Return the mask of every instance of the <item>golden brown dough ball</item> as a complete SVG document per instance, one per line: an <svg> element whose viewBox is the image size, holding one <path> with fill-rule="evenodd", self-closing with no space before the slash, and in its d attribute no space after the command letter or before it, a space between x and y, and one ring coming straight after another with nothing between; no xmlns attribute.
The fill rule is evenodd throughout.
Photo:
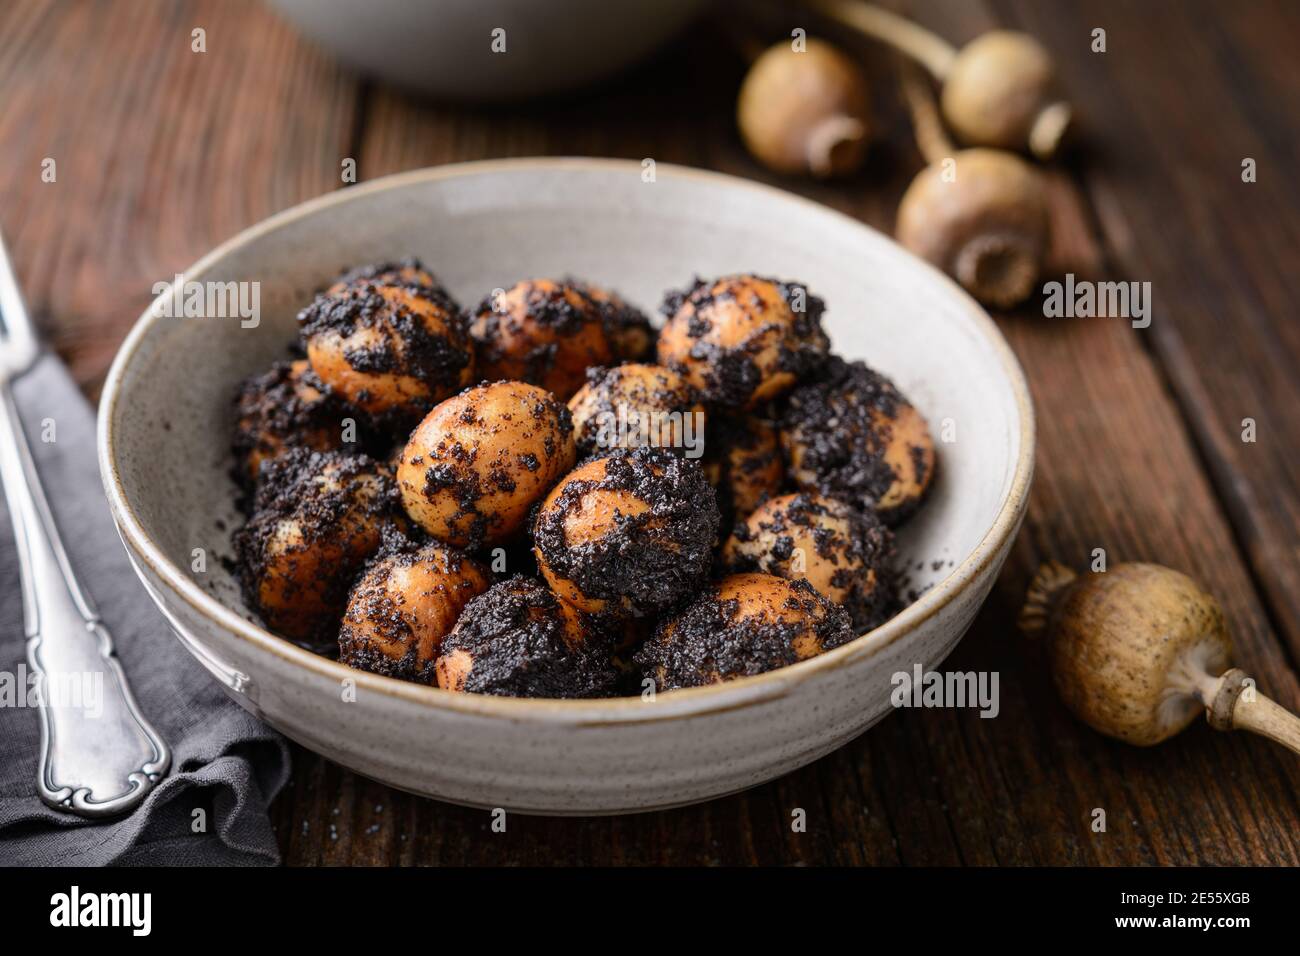
<svg viewBox="0 0 1300 956"><path fill-rule="evenodd" d="M395 483L383 467L366 456L293 448L264 466L251 520L235 536L236 553L246 596L271 630L319 650L333 646L352 580L367 558L379 548L385 531L403 523Z"/></svg>
<svg viewBox="0 0 1300 956"><path fill-rule="evenodd" d="M480 374L485 379L505 379L532 383L553 392L560 400L567 400L583 383L588 366L609 364L615 355L602 310L580 287L568 282L541 279L521 281L506 291L486 297L476 312L469 329L477 345Z"/></svg>
<svg viewBox="0 0 1300 956"><path fill-rule="evenodd" d="M730 575L711 587L678 614L662 622L635 658L644 675L654 681L658 691L705 685L770 671L817 655L852 640L856 636L847 613L824 597L805 581L792 581L759 572Z"/></svg>
<svg viewBox="0 0 1300 956"><path fill-rule="evenodd" d="M645 615L682 601L707 579L719 521L715 499L698 463L657 448L641 447L631 451L622 450L580 465L549 493L533 521L534 550L543 578L562 599L588 614Z"/></svg>
<svg viewBox="0 0 1300 956"><path fill-rule="evenodd" d="M538 580L519 575L496 585L470 602L443 646L436 667L438 685L446 690L504 696L546 698L579 698L608 696L614 692L618 675L611 658L612 642L577 610L563 603Z"/></svg>
<svg viewBox="0 0 1300 956"><path fill-rule="evenodd" d="M799 387L789 395L782 417L782 436L791 477L802 487L865 509L873 507L885 523L898 526L918 508L932 484L936 461L934 445L925 420L889 380L861 362L847 362L835 356L817 381Z"/></svg>
<svg viewBox="0 0 1300 956"><path fill-rule="evenodd" d="M319 451L341 449L345 418L356 416L356 411L330 392L304 359L291 362L278 362L268 371L245 382L236 400L237 423L233 446L242 477L255 480L263 463L277 457L290 447L300 446Z"/></svg>
<svg viewBox="0 0 1300 956"><path fill-rule="evenodd" d="M791 580L806 580L821 594L846 609L859 632L880 625L893 608L893 581L890 565L893 553L893 535L872 511L859 511L843 503L814 493L797 493L770 499L737 526L723 548L722 562L730 572L759 571Z"/></svg>
<svg viewBox="0 0 1300 956"><path fill-rule="evenodd" d="M436 406L412 432L396 473L406 513L429 534L443 542L471 550L505 541L523 525L530 509L573 464L576 456L569 410L542 388L520 382L499 382L480 384Z"/></svg>
<svg viewBox="0 0 1300 956"><path fill-rule="evenodd" d="M475 355L463 313L443 290L434 286L382 277L336 284L299 314L300 331L312 369L334 392L394 431L403 431L438 402L460 391L475 380Z"/></svg>
<svg viewBox="0 0 1300 956"><path fill-rule="evenodd" d="M645 314L629 304L616 293L588 283L570 280L573 285L593 300L601 312L609 339L616 359L626 362L648 361L652 356L655 343L656 332Z"/></svg>
<svg viewBox="0 0 1300 956"><path fill-rule="evenodd" d="M711 281L698 280L688 291L670 294L662 309L669 318L658 336L658 362L681 370L708 403L748 410L785 392L822 362L830 346L820 324L825 305L802 286L749 275L734 275Z"/></svg>
<svg viewBox="0 0 1300 956"><path fill-rule="evenodd" d="M633 448L643 445L671 449L688 457L700 458L705 446L705 411L694 390L679 373L661 366L639 363L629 363L612 368L596 367L588 370L586 383L568 402L573 417L575 437L580 456L616 448Z"/></svg>
<svg viewBox="0 0 1300 956"><path fill-rule="evenodd" d="M452 630L468 602L489 588L491 577L482 566L460 553L436 542L418 548L409 544L394 549L371 562L351 591L338 637L341 661L348 665L384 675L429 684L434 683L434 664L445 636Z"/></svg>
<svg viewBox="0 0 1300 956"><path fill-rule="evenodd" d="M727 522L747 516L766 499L779 493L785 477L785 469L778 430L769 423L753 416L740 416L715 413L708 418L704 465L705 473L717 490L720 511Z"/></svg>

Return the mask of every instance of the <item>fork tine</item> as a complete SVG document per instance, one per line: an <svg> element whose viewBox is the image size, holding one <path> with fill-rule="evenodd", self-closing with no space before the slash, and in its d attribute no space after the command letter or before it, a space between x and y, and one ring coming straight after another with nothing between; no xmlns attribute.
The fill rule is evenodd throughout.
<svg viewBox="0 0 1300 956"><path fill-rule="evenodd" d="M32 354L36 347L36 337L4 243L3 234L0 234L0 331L10 348L23 354Z"/></svg>

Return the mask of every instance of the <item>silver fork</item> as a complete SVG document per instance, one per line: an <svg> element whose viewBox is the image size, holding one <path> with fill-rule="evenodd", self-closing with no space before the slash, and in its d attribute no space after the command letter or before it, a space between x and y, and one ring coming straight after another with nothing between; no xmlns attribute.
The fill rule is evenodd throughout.
<svg viewBox="0 0 1300 956"><path fill-rule="evenodd" d="M139 711L115 652L112 639L75 577L44 495L9 384L34 364L40 351L2 240L0 236L0 477L12 520L21 576L28 665L39 688L38 699L42 733L37 787L41 799L53 808L85 817L100 818L126 812L137 806L168 770L171 758L167 745Z"/></svg>

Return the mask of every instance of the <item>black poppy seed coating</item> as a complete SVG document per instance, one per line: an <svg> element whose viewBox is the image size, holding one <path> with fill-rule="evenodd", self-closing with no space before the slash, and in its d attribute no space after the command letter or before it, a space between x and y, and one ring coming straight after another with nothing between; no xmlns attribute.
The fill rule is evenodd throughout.
<svg viewBox="0 0 1300 956"><path fill-rule="evenodd" d="M873 411L892 420L905 400L892 381L860 361L849 362L831 355L817 380L797 387L785 398L781 419L788 444L797 442L801 449L800 470L813 474L812 489L860 508L880 500L895 481L895 473L884 457L889 432L873 420ZM898 524L921 504L915 500L904 510L895 509L889 516L890 524Z"/></svg>
<svg viewBox="0 0 1300 956"><path fill-rule="evenodd" d="M678 374L662 367L627 364L613 367L595 366L586 369L586 384L570 402L569 407L574 413L576 446L581 457L622 445L611 444L606 432L610 427L626 420L630 430L639 428L643 431L651 428L652 416L674 414L681 416L682 427L678 427L665 419L659 435L640 435L636 437L658 439L660 447L684 456L690 450L685 446L686 428L697 442L703 442L704 435L696 436L695 428L706 420L693 388ZM686 417L700 413L687 426Z"/></svg>
<svg viewBox="0 0 1300 956"><path fill-rule="evenodd" d="M720 519L714 493L697 461L680 458L669 452L648 446L631 450L619 449L602 458L606 470L599 480L570 479L561 483L557 499L549 500L537 511L533 525L534 544L551 573L574 584L587 599L601 600L640 617L673 605L695 592L708 577ZM584 496L595 490L625 493L647 507L641 514L620 514L614 527L595 541L569 543L565 530L566 517L581 509Z"/></svg>
<svg viewBox="0 0 1300 956"><path fill-rule="evenodd" d="M400 280L363 279L350 281L318 294L311 304L298 313L298 324L304 342L316 333L328 330L337 331L346 336L359 328L373 325L391 305L378 293L381 288L396 287L428 302L442 312L457 318L463 326L466 322L463 310L442 287ZM394 309L393 319L399 332L410 332L410 339L423 329L422 323L413 323L413 312L406 308ZM370 272L371 268L386 269L382 266L358 270L362 273ZM388 369L413 374L399 368ZM432 338L424 330L424 338ZM455 368L464 368L463 362Z"/></svg>
<svg viewBox="0 0 1300 956"><path fill-rule="evenodd" d="M916 445L912 445L909 449L909 456L911 457L918 484L928 487L929 477L925 449Z"/></svg>
<svg viewBox="0 0 1300 956"><path fill-rule="evenodd" d="M809 570L815 561L835 566L829 586L846 593L840 601L833 593L826 596L845 608L859 633L874 628L898 610L892 561L895 553L893 533L871 509L858 510L838 502L829 502L820 496L802 493L772 502L773 507L784 502L785 506L773 511L762 510L734 527L734 539L744 545L770 535L773 541L767 554L751 554L742 549L728 549L727 572L732 573L756 571L784 576L784 566L792 556L796 538L812 538L815 554L804 557ZM826 526L826 519L847 524L847 533ZM874 586L867 588L868 572L875 571Z"/></svg>
<svg viewBox="0 0 1300 956"><path fill-rule="evenodd" d="M804 284L757 276L728 277L722 280L706 280L697 276L689 288L667 292L660 310L670 320L689 304L693 310L686 327L687 337L693 341L689 355L705 367L703 391L707 402L727 407L743 407L763 381L764 373L755 360L754 349L766 346L761 336L739 347L725 347L706 339L713 326L707 312L716 303L733 300L749 310L765 308L761 301L740 302L735 290L744 287L744 282L770 283L791 308L793 336L782 336L779 342L775 371L789 372L801 381L820 368L827 355L829 343L821 322L825 309L824 300L808 292ZM801 300L802 309L794 309L797 295Z"/></svg>
<svg viewBox="0 0 1300 956"><path fill-rule="evenodd" d="M434 542L423 544L391 531L378 552L369 559L351 592L338 634L339 660L350 666L382 675L425 684L433 684L436 654L422 661L419 657L419 645L411 625L412 610L403 605L404 596L396 594L389 585L394 572L430 561L450 579L469 571L464 577L438 586L446 589L448 601L462 601L486 585L485 575L461 552ZM376 647L376 639L404 646L405 654L395 659Z"/></svg>
<svg viewBox="0 0 1300 956"><path fill-rule="evenodd" d="M509 369L516 362L522 365L522 374L514 376L523 381L548 387L548 380L560 361L562 345L592 324L605 322L601 307L579 287L564 282L552 283L542 280L521 283L513 288L523 290L524 317L516 315L505 297L494 294L487 295L474 311L470 329L480 361L485 370L495 370L501 375L498 365ZM521 334L525 339L540 338L525 354L517 354ZM542 334L527 332L531 328Z"/></svg>
<svg viewBox="0 0 1300 956"><path fill-rule="evenodd" d="M425 525L435 536L454 542L473 554L489 543L503 543L526 522L530 507L523 508L517 520L505 521L500 495L511 495L520 484L542 482L534 491L542 498L556 475L568 466L568 443L573 433L572 415L567 406L542 389L509 381L483 382L442 403L412 434L397 474L411 496L434 505L450 499L456 509L440 515L437 526ZM510 388L527 389L526 398L513 407L519 410L497 416L485 413L484 406ZM545 458L523 449L540 443ZM458 431L461 426L476 426L471 434ZM418 522L422 519L415 511L410 511Z"/></svg>
<svg viewBox="0 0 1300 956"><path fill-rule="evenodd" d="M716 474L716 492L724 529L730 529L737 520L768 497L780 490L784 473L780 445L773 431L766 431L770 437L765 441L757 429L768 425L750 417L716 412L707 417L704 461L706 469L713 469ZM741 489L752 494L753 488L768 486L751 501L737 501L736 489Z"/></svg>
<svg viewBox="0 0 1300 956"><path fill-rule="evenodd" d="M260 461L274 458L286 448L300 445L320 451L336 450L342 446L343 420L350 417L357 421L360 417L358 411L329 389L302 359L296 362L277 362L267 371L245 381L235 399L236 425L232 446L238 466L235 473L240 483L247 485L252 479L250 464L255 455Z"/></svg>
<svg viewBox="0 0 1300 956"><path fill-rule="evenodd" d="M334 646L337 626L354 576L374 546L378 547L386 527L402 520L400 498L393 478L367 455L315 451L296 446L264 466L254 499L252 518L232 536L244 599L275 627L276 612L264 607L260 591L270 573L276 575L286 602L309 597L296 577L300 561L315 569L310 598L317 612L293 623L302 625L301 643L317 650ZM281 550L278 537L285 522L293 522L300 539L291 549ZM319 480L326 474L331 479L328 488ZM331 560L316 560L321 553L329 555Z"/></svg>
<svg viewBox="0 0 1300 956"><path fill-rule="evenodd" d="M599 288L567 276L563 281L593 301L601 314L607 334L614 345L618 357L624 361L635 361L648 360L653 348L656 332L649 319L642 311L628 303L616 293Z"/></svg>
<svg viewBox="0 0 1300 956"><path fill-rule="evenodd" d="M397 260L391 260L365 265L348 270L339 276L334 285L348 285L362 281L388 285L400 285L432 291L437 296L436 301L451 303L453 312L458 310L450 296L434 274L416 257L405 257Z"/></svg>
<svg viewBox="0 0 1300 956"><path fill-rule="evenodd" d="M377 475L384 490L366 509L369 514L380 516L400 513L397 509L400 504L392 479L374 459L364 454L349 454L341 451L321 452L303 448L292 448L281 459L269 464L254 500L255 510L261 513L293 514L297 509L299 518L327 520L346 510L347 490L325 493L313 479L327 470L332 470L339 480L346 483L358 477Z"/></svg>
<svg viewBox="0 0 1300 956"><path fill-rule="evenodd" d="M575 304L566 293L578 289L562 281L550 289L537 283L528 283L525 293L528 317L532 322L544 328L553 328L563 334L573 334L591 321L598 311L596 304L587 296L579 291L580 304ZM500 309L503 298L494 294L490 294L481 300L474 312L476 317L485 321L485 333L478 337L485 350L483 354L491 361L501 356L494 350L495 333L503 322L510 321L510 314Z"/></svg>
<svg viewBox="0 0 1300 956"><path fill-rule="evenodd" d="M612 643L603 630L589 625L581 635L569 633L565 613L580 617L560 607L558 598L538 580L518 574L470 600L452 633L443 641L442 656L467 653L472 661L462 691L501 696L544 698L586 698L611 696L617 688L618 674L612 662Z"/></svg>
<svg viewBox="0 0 1300 956"><path fill-rule="evenodd" d="M338 634L339 661L354 668L398 679L427 684L432 683L432 662L419 664L409 622L399 613L392 599L379 586L361 595L366 616L371 619L371 626L383 639L409 644L408 652L402 659L395 659L379 650L369 640L357 636L344 619Z"/></svg>
<svg viewBox="0 0 1300 956"><path fill-rule="evenodd" d="M413 282L384 283L363 278L321 293L297 316L302 342L307 346L314 337L331 331L344 340L361 329L372 329L382 333L373 345L346 348L344 359L353 370L361 374L406 376L421 383L436 397L458 392L467 368L474 362L473 344L469 334L467 316L442 288ZM378 425L397 438L437 402L435 397L411 397L402 406L374 416ZM427 303L432 312L440 317L447 328L441 332L430 328L424 317L406 304L386 298L380 290L396 288Z"/></svg>
<svg viewBox="0 0 1300 956"><path fill-rule="evenodd" d="M787 581L790 595L783 604L793 619L743 613L739 599L722 599L716 585L675 616L660 623L652 637L635 654L634 661L661 691L714 683L719 677L724 680L763 673L796 663L799 659L794 642L811 631L823 652L847 643L857 636L847 612L824 597L805 581Z"/></svg>

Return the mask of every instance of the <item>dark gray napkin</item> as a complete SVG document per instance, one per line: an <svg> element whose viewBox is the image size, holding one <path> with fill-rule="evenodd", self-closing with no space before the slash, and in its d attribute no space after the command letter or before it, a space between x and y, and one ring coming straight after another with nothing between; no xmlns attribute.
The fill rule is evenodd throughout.
<svg viewBox="0 0 1300 956"><path fill-rule="evenodd" d="M114 637L120 659L143 712L173 749L172 770L135 812L123 818L94 823L48 809L35 794L39 738L39 713L25 706L0 706L0 864L43 865L169 864L177 865L274 864L280 859L267 812L269 802L288 780L289 752L282 738L235 704L172 635L131 569L109 514L96 463L94 413L60 362L49 354L13 385L34 455L72 563ZM14 676L26 663L17 559L6 505L0 495L0 670ZM40 422L55 421L55 442L40 442ZM204 809L207 833L192 833L193 810Z"/></svg>

